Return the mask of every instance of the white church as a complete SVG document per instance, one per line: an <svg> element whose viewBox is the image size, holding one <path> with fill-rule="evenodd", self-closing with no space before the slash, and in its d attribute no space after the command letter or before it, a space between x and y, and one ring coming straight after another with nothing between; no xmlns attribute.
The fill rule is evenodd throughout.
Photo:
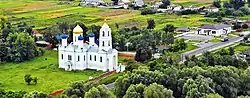
<svg viewBox="0 0 250 98"><path fill-rule="evenodd" d="M95 37L94 33L92 33L88 34L89 40L88 44L84 42L83 31L83 30L78 24L73 30L73 42L69 44L68 45L67 40L68 36L64 33L61 37L62 39L61 44L58 48L59 56L59 68L62 68L66 70L79 70L92 69L104 71L113 71L119 69L117 66L118 64L118 52L116 49L112 49L112 41L111 30L108 25L105 22L100 30L99 43L99 45L96 44Z"/></svg>

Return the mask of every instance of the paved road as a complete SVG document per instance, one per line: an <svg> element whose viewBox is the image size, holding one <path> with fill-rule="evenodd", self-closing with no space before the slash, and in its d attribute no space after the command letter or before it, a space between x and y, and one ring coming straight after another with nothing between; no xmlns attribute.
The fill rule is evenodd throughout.
<svg viewBox="0 0 250 98"><path fill-rule="evenodd" d="M106 85L105 86L109 89L111 89L115 87L115 83L114 82Z"/></svg>
<svg viewBox="0 0 250 98"><path fill-rule="evenodd" d="M216 43L216 44L201 48L196 49L185 53L181 54L181 59L183 63L186 59L184 58L188 56L189 57L193 55L199 55L206 51L212 51L223 47L236 43L234 42L238 42L244 38L242 37L235 37L237 38L229 39L229 41Z"/></svg>

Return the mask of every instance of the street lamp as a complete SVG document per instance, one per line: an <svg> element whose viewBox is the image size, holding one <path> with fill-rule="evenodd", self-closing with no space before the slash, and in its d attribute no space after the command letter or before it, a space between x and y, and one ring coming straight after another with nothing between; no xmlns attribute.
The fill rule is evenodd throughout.
<svg viewBox="0 0 250 98"><path fill-rule="evenodd" d="M132 43L128 42L124 45L127 47L127 53L128 51L129 44L130 44Z"/></svg>

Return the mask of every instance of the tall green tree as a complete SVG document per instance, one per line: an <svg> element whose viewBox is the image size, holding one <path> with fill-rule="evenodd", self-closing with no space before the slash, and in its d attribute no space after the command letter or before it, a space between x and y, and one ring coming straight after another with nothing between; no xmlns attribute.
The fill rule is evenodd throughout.
<svg viewBox="0 0 250 98"><path fill-rule="evenodd" d="M7 43L10 47L10 51L9 58L10 56L10 61L20 62L26 60L27 60L39 55L39 53L38 49L35 44L34 40L29 34L25 33L12 33L14 34L9 34L9 36L7 38Z"/></svg>
<svg viewBox="0 0 250 98"><path fill-rule="evenodd" d="M170 24L167 24L163 29L163 31L167 32L165 33L174 32L175 28L174 25Z"/></svg>
<svg viewBox="0 0 250 98"><path fill-rule="evenodd" d="M131 85L130 86L126 92L125 97L126 98L144 98L144 95L143 94L146 87L146 86L142 84L134 85L133 84Z"/></svg>
<svg viewBox="0 0 250 98"><path fill-rule="evenodd" d="M218 7L216 8L221 8L221 1L220 0L216 0L213 2L213 6Z"/></svg>
<svg viewBox="0 0 250 98"><path fill-rule="evenodd" d="M196 78L198 79L192 80L194 79L188 79L184 85L183 87L184 89L184 93L186 94L186 98L199 98L209 95L211 92L212 94L215 93L214 87L215 89L215 84L214 84L212 79L210 78L206 78L200 75Z"/></svg>
<svg viewBox="0 0 250 98"><path fill-rule="evenodd" d="M147 29L154 29L155 27L155 21L153 19L149 19L147 22L148 24Z"/></svg>
<svg viewBox="0 0 250 98"><path fill-rule="evenodd" d="M110 91L103 85L99 85L99 86L91 88L88 92L87 91L84 97L85 98L116 98L114 94Z"/></svg>
<svg viewBox="0 0 250 98"><path fill-rule="evenodd" d="M154 83L150 85L145 89L144 96L144 98L174 98L172 94L173 94L173 91L168 89L161 85L159 85L155 83Z"/></svg>
<svg viewBox="0 0 250 98"><path fill-rule="evenodd" d="M245 5L245 0L230 0L230 4L234 7L233 8L237 10Z"/></svg>

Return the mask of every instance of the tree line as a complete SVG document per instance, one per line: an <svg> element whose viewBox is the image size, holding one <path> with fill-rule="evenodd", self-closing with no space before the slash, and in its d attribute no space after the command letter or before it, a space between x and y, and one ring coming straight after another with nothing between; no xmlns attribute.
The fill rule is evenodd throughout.
<svg viewBox="0 0 250 98"><path fill-rule="evenodd" d="M2 18L1 19L1 28L0 37L1 35L0 42L0 62L21 62L27 60L28 60L34 57L43 55L44 52L43 49L39 48L36 46L34 37L32 37L32 27L27 25L26 23L20 23L16 26L10 25L12 24L8 22Z"/></svg>

